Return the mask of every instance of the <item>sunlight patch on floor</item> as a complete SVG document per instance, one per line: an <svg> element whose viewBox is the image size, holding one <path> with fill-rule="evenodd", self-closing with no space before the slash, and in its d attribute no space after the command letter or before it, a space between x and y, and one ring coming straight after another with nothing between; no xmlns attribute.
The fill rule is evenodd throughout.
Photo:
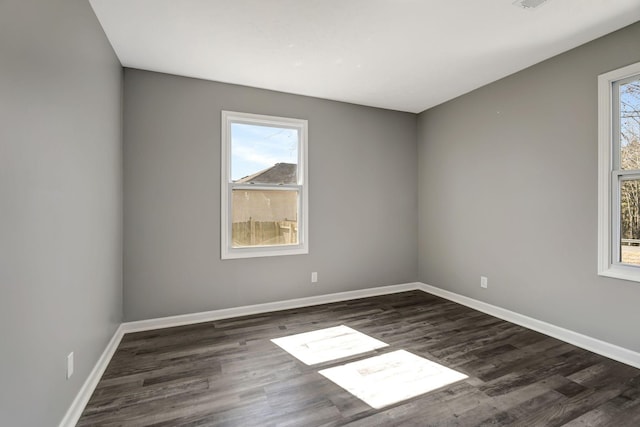
<svg viewBox="0 0 640 427"><path fill-rule="evenodd" d="M271 341L307 365L312 365L339 359L371 351L388 346L383 342L343 325L329 328L273 339Z"/></svg>
<svg viewBox="0 0 640 427"><path fill-rule="evenodd" d="M457 381L467 379L466 375L403 350L396 351L339 366L322 370L318 372L372 407L378 409L434 390Z"/></svg>

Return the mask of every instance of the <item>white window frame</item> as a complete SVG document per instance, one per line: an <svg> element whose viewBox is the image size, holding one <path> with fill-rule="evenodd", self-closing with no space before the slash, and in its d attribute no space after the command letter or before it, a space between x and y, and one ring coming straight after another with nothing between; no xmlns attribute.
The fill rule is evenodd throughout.
<svg viewBox="0 0 640 427"><path fill-rule="evenodd" d="M308 120L229 111L223 110L221 116L221 259L230 259L307 254L309 250L308 203L308 143ZM299 134L297 172L298 180L297 184L247 184L233 183L231 179L231 123L239 123L297 129ZM234 189L244 188L254 190L289 190L297 189L299 193L298 202L298 245L259 246L236 248L232 247L232 191Z"/></svg>
<svg viewBox="0 0 640 427"><path fill-rule="evenodd" d="M618 94L613 91L616 83L635 76L640 75L640 62L639 62L598 76L598 124L599 130L598 139L599 175L598 198L598 275L640 282L640 267L618 263L620 247L619 183L619 179L640 178L640 171L624 171L618 168L619 160L619 125L613 121L619 119L619 105Z"/></svg>

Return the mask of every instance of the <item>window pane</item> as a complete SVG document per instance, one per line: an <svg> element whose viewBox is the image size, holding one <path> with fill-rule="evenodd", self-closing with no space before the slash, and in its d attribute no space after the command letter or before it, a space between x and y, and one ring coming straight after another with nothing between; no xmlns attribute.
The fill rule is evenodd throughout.
<svg viewBox="0 0 640 427"><path fill-rule="evenodd" d="M619 85L619 112L620 116L619 120L620 132L620 164L622 170L640 169L640 77L636 79Z"/></svg>
<svg viewBox="0 0 640 427"><path fill-rule="evenodd" d="M297 129L237 123L231 123L231 181L241 183L245 182L277 184L297 184L298 145L299 139Z"/></svg>
<svg viewBox="0 0 640 427"><path fill-rule="evenodd" d="M240 247L286 245L298 245L298 190L257 190L235 189L232 192L232 244L234 248Z"/></svg>
<svg viewBox="0 0 640 427"><path fill-rule="evenodd" d="M627 264L640 265L640 179L633 179L621 181L620 186L620 246L621 262Z"/></svg>

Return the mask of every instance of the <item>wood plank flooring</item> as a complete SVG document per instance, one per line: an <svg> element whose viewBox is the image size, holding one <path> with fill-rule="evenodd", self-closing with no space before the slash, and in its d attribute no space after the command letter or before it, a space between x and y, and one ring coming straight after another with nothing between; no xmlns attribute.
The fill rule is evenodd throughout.
<svg viewBox="0 0 640 427"><path fill-rule="evenodd" d="M640 370L630 367L541 334L419 291L383 296L125 335L82 415L77 426L478 426L640 426ZM401 349L459 371L469 378L377 411L318 373L322 369ZM308 367L269 340L340 325L345 325L390 345L364 354Z"/></svg>

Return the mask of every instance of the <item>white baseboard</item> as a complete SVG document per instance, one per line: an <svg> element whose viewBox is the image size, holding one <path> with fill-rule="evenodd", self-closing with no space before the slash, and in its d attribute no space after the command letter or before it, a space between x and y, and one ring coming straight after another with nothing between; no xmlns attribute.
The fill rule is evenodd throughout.
<svg viewBox="0 0 640 427"><path fill-rule="evenodd" d="M594 338L542 321L496 306L458 294L429 285L421 283L419 287L423 291L449 300L524 327L528 328L606 357L640 369L640 353Z"/></svg>
<svg viewBox="0 0 640 427"><path fill-rule="evenodd" d="M96 387L118 346L124 334L122 324L116 330L113 336L109 342L76 396L59 425L59 427L72 427L76 425L85 407L92 395Z"/></svg>
<svg viewBox="0 0 640 427"><path fill-rule="evenodd" d="M336 293L296 299L175 316L122 323L116 331L58 427L72 427L76 425L86 405L125 333L136 332L191 324L276 311L337 302L414 290L420 290L449 300L496 317L542 333L601 355L640 369L640 353L526 316L500 307L419 282L403 284Z"/></svg>
<svg viewBox="0 0 640 427"><path fill-rule="evenodd" d="M136 332L205 322L230 318L264 313L289 309L311 306L356 299L420 289L421 283L410 283L357 290L275 302L223 309L204 312L181 315L145 320L122 323L124 333Z"/></svg>

